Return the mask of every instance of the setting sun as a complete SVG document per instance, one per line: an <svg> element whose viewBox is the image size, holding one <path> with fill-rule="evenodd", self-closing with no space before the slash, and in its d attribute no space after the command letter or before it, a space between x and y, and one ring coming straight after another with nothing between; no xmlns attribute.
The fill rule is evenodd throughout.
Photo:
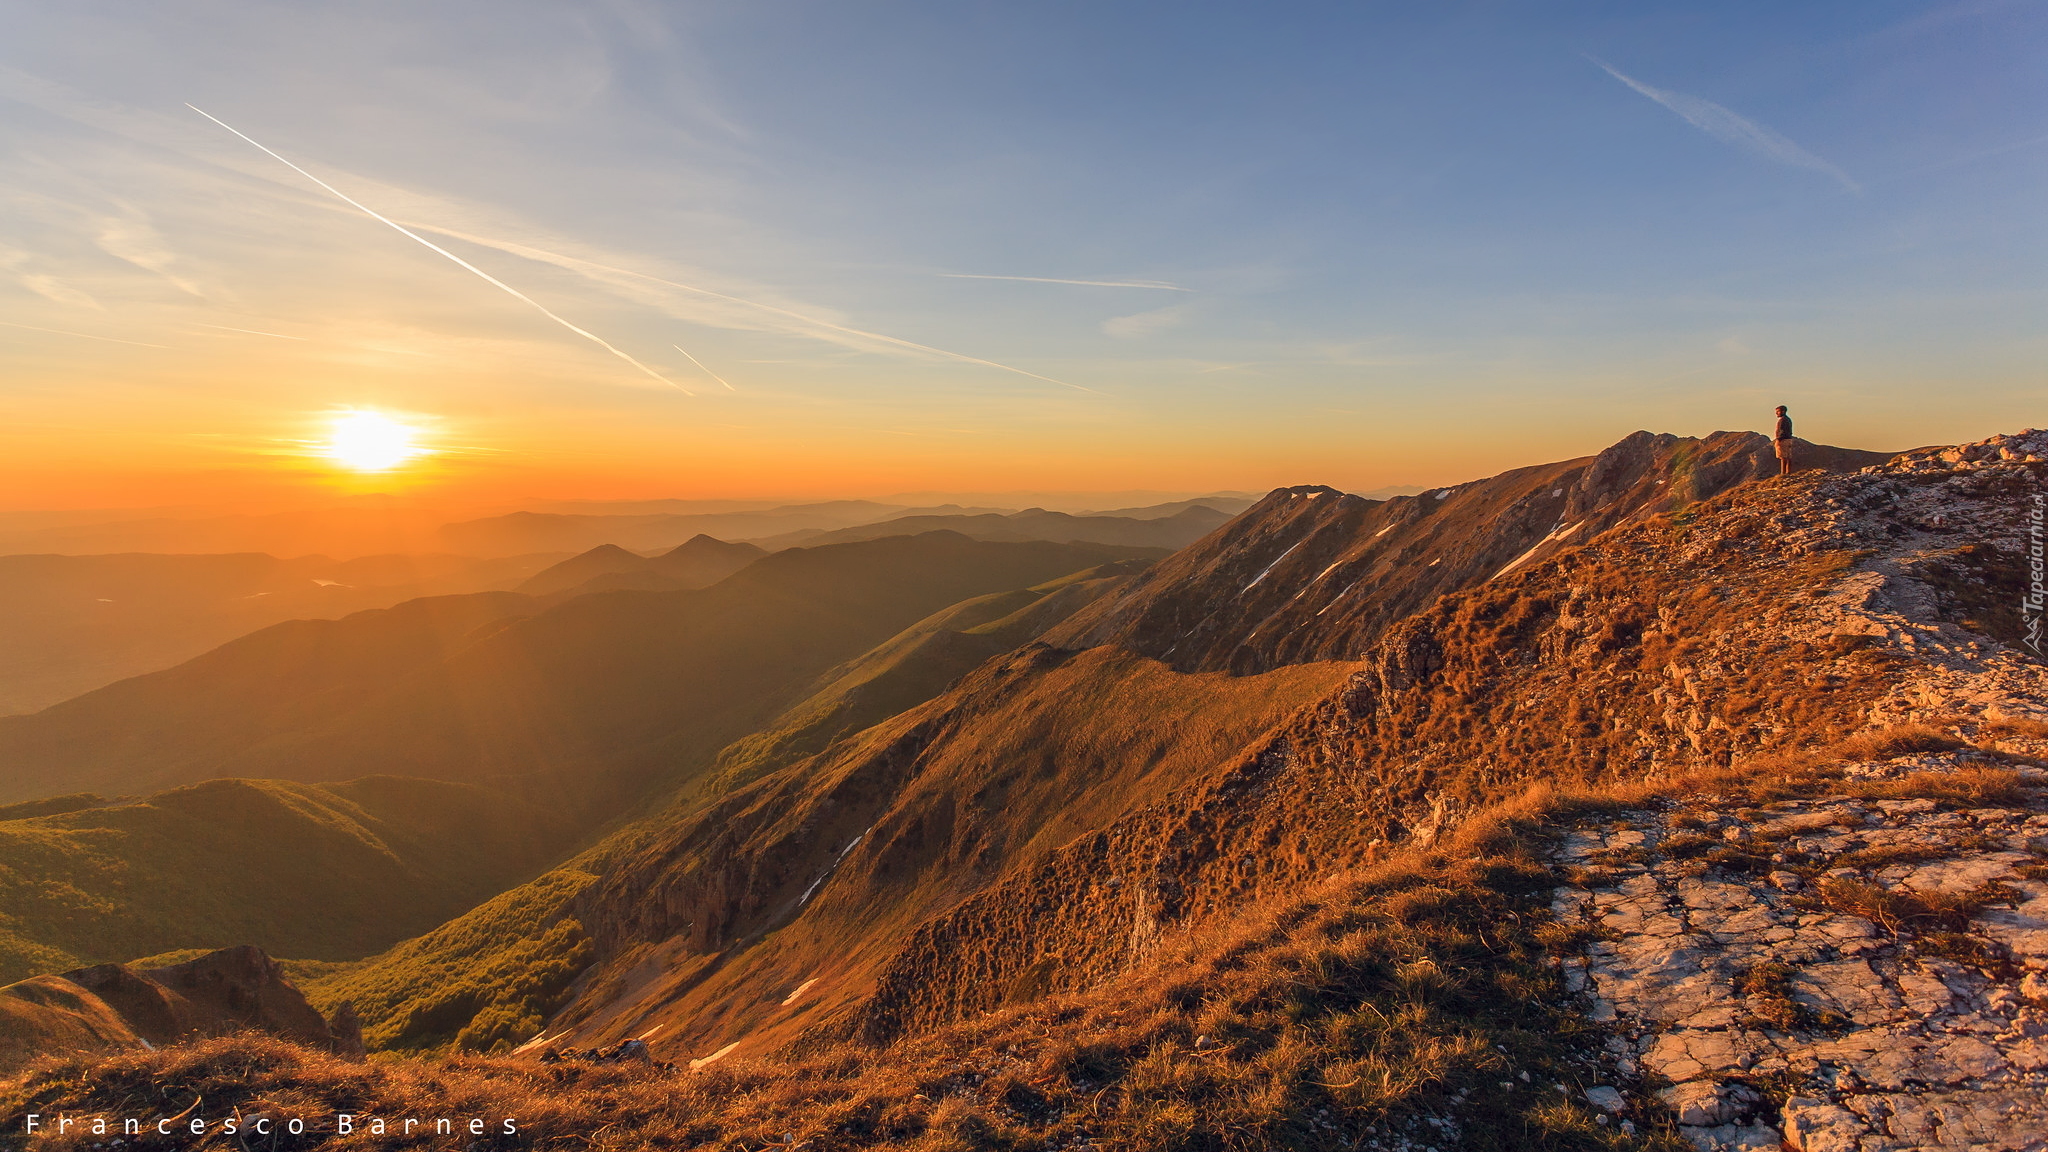
<svg viewBox="0 0 2048 1152"><path fill-rule="evenodd" d="M321 454L346 468L360 472L378 472L387 471L427 452L418 442L419 430L381 413L366 411L350 411L335 417L329 438L321 447Z"/></svg>

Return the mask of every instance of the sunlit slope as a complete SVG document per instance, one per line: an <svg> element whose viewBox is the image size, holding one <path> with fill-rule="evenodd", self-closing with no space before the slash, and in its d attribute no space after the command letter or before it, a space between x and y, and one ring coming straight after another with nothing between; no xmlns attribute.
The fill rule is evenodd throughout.
<svg viewBox="0 0 2048 1152"><path fill-rule="evenodd" d="M1141 551L1094 545L977 542L950 532L778 552L708 589L673 592L614 592L577 597L528 617L509 619L511 609L454 640L396 644L403 656L385 660L377 643L345 648L350 660L295 660L319 691L273 691L282 671L274 642L256 636L163 674L124 683L33 716L0 720L0 799L79 791L132 792L218 775L320 780L383 773L501 783L591 819L607 818L632 798L697 770L726 743L750 731L800 695L817 675L939 609L972 596L1030 585ZM354 619L328 626L353 637Z"/></svg>
<svg viewBox="0 0 2048 1152"><path fill-rule="evenodd" d="M329 786L227 778L161 793L146 800L0 822L0 982L97 963L120 961L180 949L255 944L276 955L350 960L440 923L541 868L568 846L568 822L531 805L472 785L377 776Z"/></svg>
<svg viewBox="0 0 2048 1152"><path fill-rule="evenodd" d="M1336 663L1299 665L1252 677L1177 673L1156 661L1108 647L1072 654L1033 643L982 665L939 697L729 795L695 816L660 830L639 853L608 869L577 903L608 975L645 963L656 976L607 997L582 997L559 1022L586 1037L637 1034L657 1024L681 1048L748 1035L753 1046L786 1039L859 1005L918 926L1009 876L1030 874L1067 845L1085 841L1131 812L1232 760L1286 716L1335 687L1354 666ZM783 1006L793 987L817 979L797 1004Z"/></svg>
<svg viewBox="0 0 2048 1152"><path fill-rule="evenodd" d="M731 788L826 749L832 743L933 698L987 659L1018 646L1126 583L1148 563L1133 559L1074 573L1033 587L975 597L937 612L870 650L822 674L805 697L759 730L732 743L719 756L719 785Z"/></svg>
<svg viewBox="0 0 2048 1152"><path fill-rule="evenodd" d="M1637 432L1591 457L1529 467L1421 494L1376 501L1313 485L1277 490L1254 507L1148 572L1132 590L1083 612L1047 640L1068 649L1114 644L1161 659L1181 670L1259 671L1294 662L1356 658L1393 622L1423 609L1442 594L1473 586L1591 540L1611 527L1677 509L1778 470L1769 439L1754 433L1720 432L1701 438ZM1801 467L1839 472L1882 463L1887 454L1799 442Z"/></svg>

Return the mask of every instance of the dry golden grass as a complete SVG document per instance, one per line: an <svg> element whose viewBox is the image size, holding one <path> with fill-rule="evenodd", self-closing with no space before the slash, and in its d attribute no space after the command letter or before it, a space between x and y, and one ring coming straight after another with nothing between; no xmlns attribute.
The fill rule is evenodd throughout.
<svg viewBox="0 0 2048 1152"><path fill-rule="evenodd" d="M474 1057L347 1064L264 1038L243 1036L97 1060L50 1061L0 1088L0 1110L167 1117L202 1097L204 1114L300 1114L329 1125L338 1110L359 1118L351 1136L314 1130L307 1143L340 1148L415 1148L419 1138L366 1133L364 1116L485 1118L492 1133L507 1114L519 1124L518 1147L1056 1149L1084 1142L1130 1150L1346 1148L1375 1133L1470 1149L1680 1149L1646 1116L1644 1133L1630 1138L1599 1122L1579 1092L1608 1078L1597 1056L1604 1034L1564 991L1555 956L1579 945L1547 913L1554 879L1538 855L1556 821L1620 812L1648 797L1531 789L1436 844L1183 934L1112 985L1008 1008L881 1048L846 1044L783 1060L730 1058L695 1072ZM92 1140L63 1137L48 1148L86 1148ZM210 1137L195 1146L236 1147L231 1138ZM515 1141L492 1135L479 1148L511 1147Z"/></svg>

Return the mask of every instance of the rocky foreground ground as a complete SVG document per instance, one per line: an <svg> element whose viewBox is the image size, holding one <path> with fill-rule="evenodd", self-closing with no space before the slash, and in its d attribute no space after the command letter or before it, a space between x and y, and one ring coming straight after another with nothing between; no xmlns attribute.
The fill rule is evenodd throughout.
<svg viewBox="0 0 2048 1152"><path fill-rule="evenodd" d="M1556 890L1552 908L1593 940L1567 970L1568 984L1589 996L1594 1019L1610 1026L1615 1085L1595 1088L1588 1098L1623 1118L1647 1105L1671 1109L1681 1134L1701 1149L1796 1149L1802 1152L2048 1148L2048 770L1950 750L1850 763L1836 794L1750 805L1707 792L1572 830L1557 860L1573 882ZM2000 750L2048 752L2048 740L2005 737Z"/></svg>

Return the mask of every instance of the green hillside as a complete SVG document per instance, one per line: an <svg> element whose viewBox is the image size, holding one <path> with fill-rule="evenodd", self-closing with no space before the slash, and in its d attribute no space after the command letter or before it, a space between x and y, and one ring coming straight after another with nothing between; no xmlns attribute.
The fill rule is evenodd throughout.
<svg viewBox="0 0 2048 1152"><path fill-rule="evenodd" d="M0 984L42 973L178 950L252 943L278 955L335 960L357 958L432 927L548 864L569 846L567 822L526 803L473 785L373 776L341 784L314 785L268 780L219 779L158 794L145 800L0 821Z"/></svg>

